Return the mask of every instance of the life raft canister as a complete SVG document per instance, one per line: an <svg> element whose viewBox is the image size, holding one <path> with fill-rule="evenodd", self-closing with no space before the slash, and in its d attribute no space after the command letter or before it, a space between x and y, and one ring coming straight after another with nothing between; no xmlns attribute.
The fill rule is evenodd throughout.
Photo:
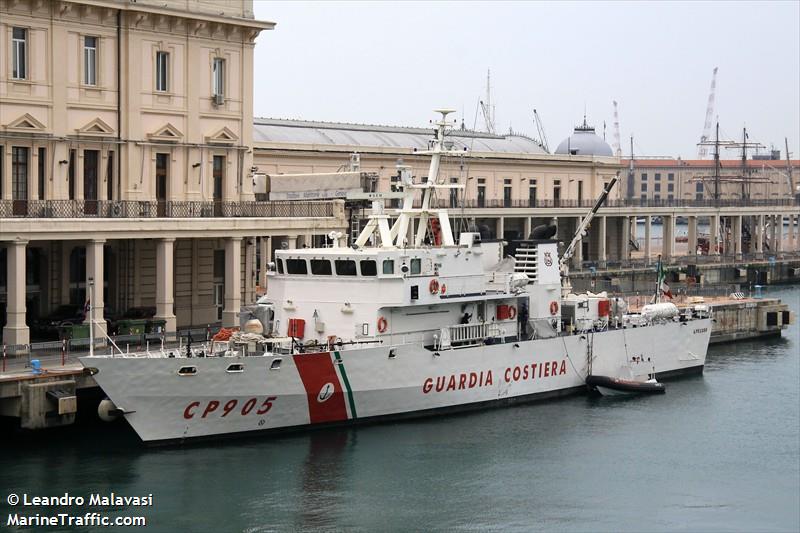
<svg viewBox="0 0 800 533"><path fill-rule="evenodd" d="M429 292L432 294L437 294L439 291L439 284L438 280L434 279L432 279L429 284Z"/></svg>
<svg viewBox="0 0 800 533"><path fill-rule="evenodd" d="M551 315L555 315L557 314L559 309L559 304L555 301L551 301L550 304L549 308Z"/></svg>
<svg viewBox="0 0 800 533"><path fill-rule="evenodd" d="M443 295L445 294L447 289L446 284L442 283L440 291L441 295Z"/></svg>
<svg viewBox="0 0 800 533"><path fill-rule="evenodd" d="M388 324L386 317L380 316L377 322L377 329L379 333L383 333L387 330Z"/></svg>

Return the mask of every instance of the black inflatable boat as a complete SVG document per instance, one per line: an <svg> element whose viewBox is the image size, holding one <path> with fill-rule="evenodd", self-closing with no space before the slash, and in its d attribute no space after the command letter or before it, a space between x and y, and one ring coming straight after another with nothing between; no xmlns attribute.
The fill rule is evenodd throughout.
<svg viewBox="0 0 800 533"><path fill-rule="evenodd" d="M604 396L626 395L637 394L661 394L665 393L665 386L654 379L650 379L643 382L639 381L627 380L605 376L590 375L586 379L586 385L591 389L596 390Z"/></svg>

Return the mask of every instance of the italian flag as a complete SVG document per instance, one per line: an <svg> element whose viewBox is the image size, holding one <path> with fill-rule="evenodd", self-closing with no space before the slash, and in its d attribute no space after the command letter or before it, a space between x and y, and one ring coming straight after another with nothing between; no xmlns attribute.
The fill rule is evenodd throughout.
<svg viewBox="0 0 800 533"><path fill-rule="evenodd" d="M660 300L661 295L668 297L669 299L673 299L673 295L669 286L665 280L665 272L663 268L660 255L657 267L657 300Z"/></svg>

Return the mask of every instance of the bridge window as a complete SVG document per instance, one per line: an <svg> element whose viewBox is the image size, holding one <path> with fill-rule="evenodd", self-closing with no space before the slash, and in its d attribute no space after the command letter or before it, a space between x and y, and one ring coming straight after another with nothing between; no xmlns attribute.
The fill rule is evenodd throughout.
<svg viewBox="0 0 800 533"><path fill-rule="evenodd" d="M356 265L355 260L335 260L335 268L337 276L357 276Z"/></svg>
<svg viewBox="0 0 800 533"><path fill-rule="evenodd" d="M361 276L377 276L377 266L375 260L361 260L360 263Z"/></svg>
<svg viewBox="0 0 800 533"><path fill-rule="evenodd" d="M411 275L419 275L421 272L421 259L419 258L414 258L412 259L411 260Z"/></svg>
<svg viewBox="0 0 800 533"><path fill-rule="evenodd" d="M287 274L294 274L305 275L308 273L306 260L302 259L287 259L286 262Z"/></svg>
<svg viewBox="0 0 800 533"><path fill-rule="evenodd" d="M332 274L331 262L329 260L325 260L311 259L311 270L313 275L324 275L328 276Z"/></svg>
<svg viewBox="0 0 800 533"><path fill-rule="evenodd" d="M387 259L383 261L383 274L394 274L394 260Z"/></svg>
<svg viewBox="0 0 800 533"><path fill-rule="evenodd" d="M279 274L283 274L284 272L283 259L278 259L276 262L277 267L277 271Z"/></svg>

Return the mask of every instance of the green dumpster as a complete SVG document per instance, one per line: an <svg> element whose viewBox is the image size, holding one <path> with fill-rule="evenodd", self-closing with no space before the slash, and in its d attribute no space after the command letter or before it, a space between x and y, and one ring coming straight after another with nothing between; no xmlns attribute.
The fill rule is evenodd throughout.
<svg viewBox="0 0 800 533"><path fill-rule="evenodd" d="M151 319L147 321L145 333L164 333L166 325L166 320L160 319Z"/></svg>
<svg viewBox="0 0 800 533"><path fill-rule="evenodd" d="M89 339L89 324L80 323L78 324L72 324L59 326L59 340L70 339Z"/></svg>
<svg viewBox="0 0 800 533"><path fill-rule="evenodd" d="M140 335L145 332L148 320L142 319L122 319L117 322L118 332L119 335Z"/></svg>

